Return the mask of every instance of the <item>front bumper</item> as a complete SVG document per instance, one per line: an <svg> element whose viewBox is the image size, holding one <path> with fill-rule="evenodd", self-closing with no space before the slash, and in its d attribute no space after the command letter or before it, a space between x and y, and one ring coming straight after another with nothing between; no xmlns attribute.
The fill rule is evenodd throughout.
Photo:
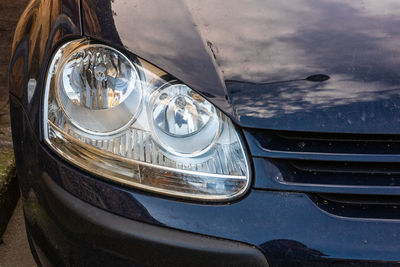
<svg viewBox="0 0 400 267"><path fill-rule="evenodd" d="M90 205L71 195L54 182L50 177L45 174L41 177L45 189L47 202L52 213L52 220L49 215L42 212L34 214L27 208L31 208L29 201L25 204L25 212L27 216L27 226L34 249L42 253L37 253L42 262L65 265L96 266L113 266L117 265L126 266L130 265L161 266L268 266L265 257L257 248L241 243L193 234L135 221L110 213ZM47 218L46 229L39 229L43 226L39 221L43 219L43 215ZM72 246L64 246L69 243Z"/></svg>
<svg viewBox="0 0 400 267"><path fill-rule="evenodd" d="M265 257L271 266L296 265L318 265L355 263L359 265L395 264L399 261L400 241L399 229L400 220L372 220L340 217L329 214L317 207L307 195L302 193L269 191L252 189L245 197L232 203L208 204L188 202L163 197L120 186L88 175L63 161L56 156L39 141L39 129L32 129L29 120L18 100L13 95L10 99L14 140L18 173L29 233L38 255L45 255L53 265L117 265L152 264L193 265L197 263L237 264L243 263L266 264ZM160 237L154 233L167 233Z"/></svg>

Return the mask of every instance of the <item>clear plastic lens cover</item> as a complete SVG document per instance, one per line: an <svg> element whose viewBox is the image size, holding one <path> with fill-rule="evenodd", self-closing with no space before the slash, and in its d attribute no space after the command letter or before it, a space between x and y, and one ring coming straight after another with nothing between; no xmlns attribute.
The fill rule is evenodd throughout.
<svg viewBox="0 0 400 267"><path fill-rule="evenodd" d="M142 91L140 79L137 71L133 64L123 55L117 51L111 48L98 45L84 45L72 51L68 58L63 63L56 77L58 90L54 92L60 106L64 113L75 126L81 130L96 134L109 134L124 127L131 122L140 107Z"/></svg>
<svg viewBox="0 0 400 267"><path fill-rule="evenodd" d="M151 191L188 198L206 200L223 200L235 198L244 193L249 185L249 168L242 142L229 118L199 94L154 66L138 58L129 58L120 52L108 46L92 43L83 39L70 42L60 47L53 57L47 75L43 109L44 121L44 131L46 143L56 152L74 164L97 175L125 184Z"/></svg>

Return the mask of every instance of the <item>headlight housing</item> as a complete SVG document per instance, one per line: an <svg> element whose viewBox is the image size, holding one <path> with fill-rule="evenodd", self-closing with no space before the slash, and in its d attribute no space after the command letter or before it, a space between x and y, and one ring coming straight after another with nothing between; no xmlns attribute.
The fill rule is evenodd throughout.
<svg viewBox="0 0 400 267"><path fill-rule="evenodd" d="M82 39L69 42L61 46L54 55L49 66L45 85L43 107L43 125L45 142L57 153L70 162L87 171L123 184L150 191L180 197L209 201L233 199L243 194L248 188L250 183L248 162L242 140L230 119L202 96L170 75L143 60L136 57L129 58L112 47Z"/></svg>

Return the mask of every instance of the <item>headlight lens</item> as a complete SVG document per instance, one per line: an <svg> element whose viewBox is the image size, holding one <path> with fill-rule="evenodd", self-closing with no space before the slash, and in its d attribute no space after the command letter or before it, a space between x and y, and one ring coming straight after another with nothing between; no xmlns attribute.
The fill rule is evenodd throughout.
<svg viewBox="0 0 400 267"><path fill-rule="evenodd" d="M213 105L198 94L185 85L179 84L174 85L167 85L167 87L157 90L153 93L151 107L152 111L151 118L154 126L153 130L155 139L173 154L193 154L201 153L213 145L213 142L218 135L220 126L217 111Z"/></svg>
<svg viewBox="0 0 400 267"><path fill-rule="evenodd" d="M138 72L129 59L119 52L111 48L98 45L83 45L74 51L65 61L60 68L56 78L58 83L55 92L59 105L71 123L76 127L86 132L103 135L112 133L122 128L131 122L138 111L141 101L142 90Z"/></svg>
<svg viewBox="0 0 400 267"><path fill-rule="evenodd" d="M53 57L48 71L44 96L43 118L45 142L57 153L72 163L95 174L124 184L151 191L186 198L206 200L225 200L237 197L244 193L250 184L248 164L241 139L229 118L221 112L212 104L190 88L154 66L138 58L129 59L123 54L108 46L93 43L83 39L67 43L59 48Z"/></svg>

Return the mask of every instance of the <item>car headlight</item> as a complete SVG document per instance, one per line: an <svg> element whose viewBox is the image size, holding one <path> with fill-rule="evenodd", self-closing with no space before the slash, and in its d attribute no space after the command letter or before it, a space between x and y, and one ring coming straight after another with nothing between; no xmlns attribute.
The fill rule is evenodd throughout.
<svg viewBox="0 0 400 267"><path fill-rule="evenodd" d="M129 58L115 49L108 46L82 39L69 42L61 46L55 53L50 63L46 79L43 106L43 122L45 142L58 154L72 163L85 170L120 183L146 190L186 198L206 200L225 200L237 197L244 193L250 185L249 166L242 141L230 119L202 96L184 84L144 60L134 57Z"/></svg>

